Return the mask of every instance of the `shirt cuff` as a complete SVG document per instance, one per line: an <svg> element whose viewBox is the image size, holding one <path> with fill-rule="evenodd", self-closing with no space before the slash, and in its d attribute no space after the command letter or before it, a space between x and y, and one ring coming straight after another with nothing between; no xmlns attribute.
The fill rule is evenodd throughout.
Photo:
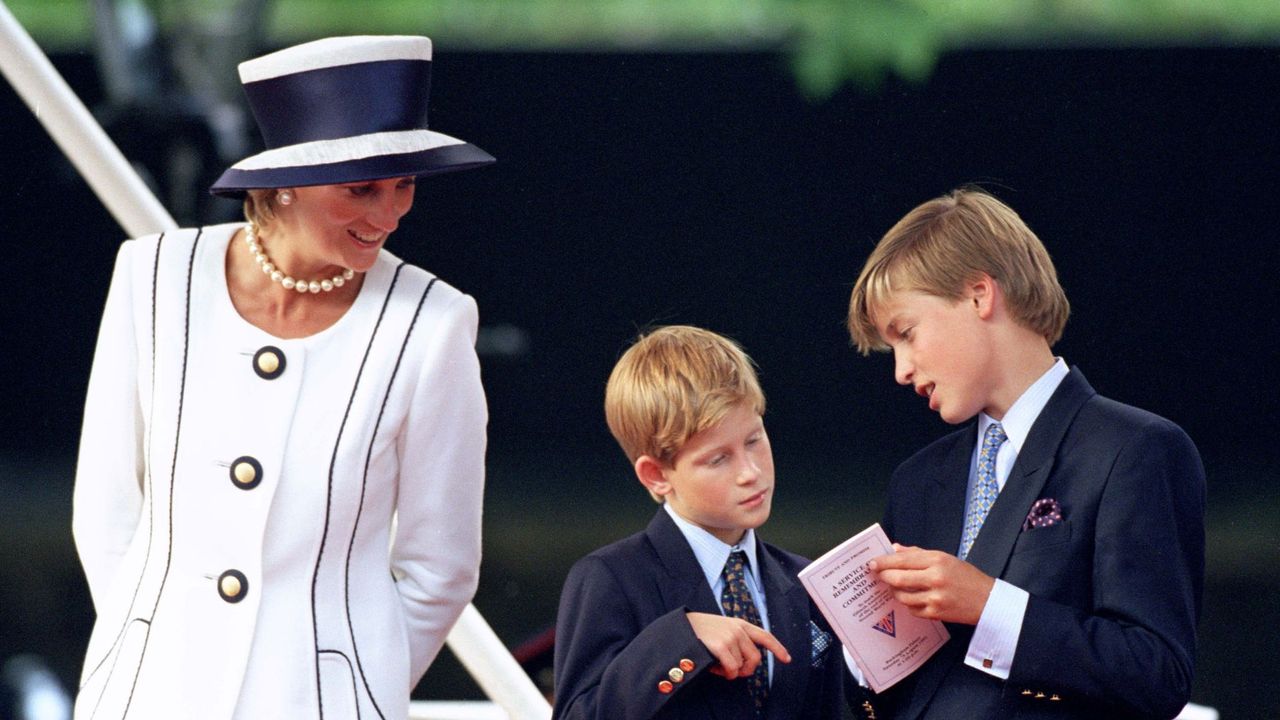
<svg viewBox="0 0 1280 720"><path fill-rule="evenodd" d="M1029 597L1027 592L997 578L970 641L964 664L1004 680L1008 680Z"/></svg>

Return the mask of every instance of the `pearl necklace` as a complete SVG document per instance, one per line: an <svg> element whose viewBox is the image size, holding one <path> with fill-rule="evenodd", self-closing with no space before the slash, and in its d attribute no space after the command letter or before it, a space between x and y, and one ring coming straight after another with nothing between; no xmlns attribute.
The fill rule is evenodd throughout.
<svg viewBox="0 0 1280 720"><path fill-rule="evenodd" d="M343 272L328 279L305 281L299 281L281 271L271 260L257 238L257 232L254 224L250 223L245 230L245 241L249 250L264 273L268 275L272 281L281 283L285 289L294 290L300 293L313 293L328 292L343 286L346 281L354 278L354 270L344 268Z"/></svg>

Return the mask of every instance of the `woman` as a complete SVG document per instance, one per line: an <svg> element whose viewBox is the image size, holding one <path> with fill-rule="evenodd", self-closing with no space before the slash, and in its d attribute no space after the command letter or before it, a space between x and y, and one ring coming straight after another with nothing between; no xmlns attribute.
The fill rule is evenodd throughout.
<svg viewBox="0 0 1280 720"><path fill-rule="evenodd" d="M76 482L73 530L97 612L76 706L76 718L405 718L410 691L442 646L449 629L475 591L478 574L486 410L474 348L477 318L474 300L382 248L414 199L414 178L493 162L476 147L425 128L432 44L425 37L352 37L315 41L243 63L239 73L268 149L229 168L211 191L243 198L248 222L180 231L125 242L120 252L102 322L86 404Z"/></svg>

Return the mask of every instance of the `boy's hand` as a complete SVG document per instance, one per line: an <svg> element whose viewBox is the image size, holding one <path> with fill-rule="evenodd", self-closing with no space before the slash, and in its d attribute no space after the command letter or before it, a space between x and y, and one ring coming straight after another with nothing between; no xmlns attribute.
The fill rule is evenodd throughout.
<svg viewBox="0 0 1280 720"><path fill-rule="evenodd" d="M995 581L974 566L948 553L914 547L901 546L895 543L895 553L874 559L868 565L870 570L877 573L880 579L892 587L895 597L910 608L913 614L922 618L974 625L978 623Z"/></svg>
<svg viewBox="0 0 1280 720"><path fill-rule="evenodd" d="M759 645L774 653L775 657L785 663L789 663L791 658L785 647L770 633L759 627L741 619L706 613L688 612L687 617L696 637L705 645L718 662L710 671L729 680L752 675L763 658Z"/></svg>

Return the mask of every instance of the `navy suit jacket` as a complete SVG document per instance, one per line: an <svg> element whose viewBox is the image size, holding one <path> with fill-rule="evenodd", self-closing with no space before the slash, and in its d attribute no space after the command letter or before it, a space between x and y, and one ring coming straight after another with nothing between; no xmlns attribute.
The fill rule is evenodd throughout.
<svg viewBox="0 0 1280 720"><path fill-rule="evenodd" d="M952 639L925 666L876 700L882 717L900 720L984 718L1173 718L1189 699L1203 583L1205 480L1201 460L1192 442L1176 425L1156 415L1100 397L1076 368L1059 385L1036 421L967 558L987 574L1026 590L1030 596L1007 682L963 664L974 627L951 624ZM976 422L927 446L899 467L892 478L883 527L895 542L956 553L962 530L967 480L976 439ZM1061 505L1063 520L1051 527L1021 528L1035 500L1050 497Z"/></svg>
<svg viewBox="0 0 1280 720"><path fill-rule="evenodd" d="M694 635L685 613L691 611L719 614L719 605L686 539L665 511L660 509L646 530L593 552L573 565L561 595L556 632L555 661L556 699L553 718L568 720L646 720L653 718L751 720L754 710L745 678L730 682L708 671L715 659ZM844 684L847 677L839 642L832 635L829 647L815 652L811 625L830 635L828 627L795 576L807 560L758 540L758 576L764 587L771 630L793 657L789 665L775 659L766 712L766 720L840 718L845 701ZM665 694L658 687L683 660L692 661L693 668Z"/></svg>

